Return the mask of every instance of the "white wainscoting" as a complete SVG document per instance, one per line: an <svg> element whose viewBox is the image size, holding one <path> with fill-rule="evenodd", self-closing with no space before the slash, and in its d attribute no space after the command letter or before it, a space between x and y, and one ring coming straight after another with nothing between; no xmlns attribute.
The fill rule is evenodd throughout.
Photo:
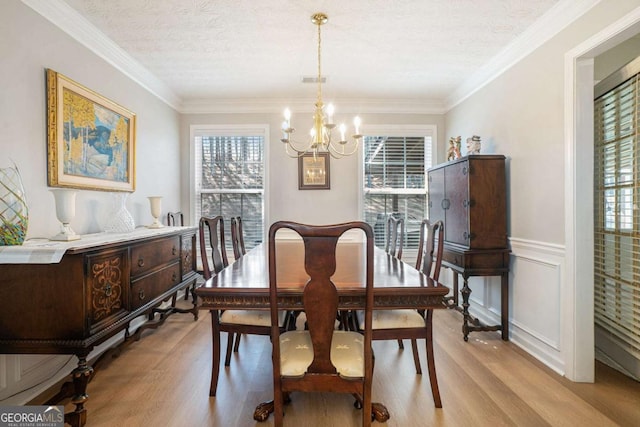
<svg viewBox="0 0 640 427"><path fill-rule="evenodd" d="M564 358L561 339L562 313L561 293L565 258L564 246L515 238L510 238L511 249L509 283L509 318L510 340L560 374L565 374ZM470 277L469 284L472 291L470 297L470 313L486 324L500 324L501 312L500 308L501 296L500 277ZM452 284L452 272L446 268L442 274L441 281L448 285ZM481 338L485 332L472 332L469 336L470 341ZM459 289L464 282L459 278ZM461 305L462 299L461 294L459 298Z"/></svg>

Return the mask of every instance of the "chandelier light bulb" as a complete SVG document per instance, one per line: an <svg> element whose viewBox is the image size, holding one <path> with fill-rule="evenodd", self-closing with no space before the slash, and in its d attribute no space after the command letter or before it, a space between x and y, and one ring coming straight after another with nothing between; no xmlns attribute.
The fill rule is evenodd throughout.
<svg viewBox="0 0 640 427"><path fill-rule="evenodd" d="M332 103L331 103L327 105L327 122L328 124L332 124L333 122L333 117L335 109Z"/></svg>

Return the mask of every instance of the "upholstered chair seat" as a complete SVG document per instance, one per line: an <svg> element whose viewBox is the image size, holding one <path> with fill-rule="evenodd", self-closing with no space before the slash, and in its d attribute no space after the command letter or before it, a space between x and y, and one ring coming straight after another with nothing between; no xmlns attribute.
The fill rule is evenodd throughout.
<svg viewBox="0 0 640 427"><path fill-rule="evenodd" d="M250 325L259 326L265 326L270 327L271 323L270 312L267 310L225 310L220 316L220 324L227 324ZM281 328L284 326L286 315L285 311L278 312L278 324Z"/></svg>
<svg viewBox="0 0 640 427"><path fill-rule="evenodd" d="M334 331L330 354L331 361L340 376L347 378L356 378L364 376L364 340L362 334L357 332L339 331ZM281 374L285 377L303 377L313 359L313 344L308 331L290 331L280 335Z"/></svg>
<svg viewBox="0 0 640 427"><path fill-rule="evenodd" d="M373 312L373 321L372 326L374 330L383 329L410 328L416 328L425 327L425 318L417 310L411 309L395 309L393 310L377 310ZM357 313L359 328L364 329L364 311L358 311Z"/></svg>

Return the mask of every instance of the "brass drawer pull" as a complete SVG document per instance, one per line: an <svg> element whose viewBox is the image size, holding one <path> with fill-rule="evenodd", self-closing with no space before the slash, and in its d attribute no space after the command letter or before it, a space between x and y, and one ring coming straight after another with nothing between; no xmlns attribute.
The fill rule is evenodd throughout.
<svg viewBox="0 0 640 427"><path fill-rule="evenodd" d="M143 258L141 257L139 258L137 263L138 267L143 267L145 263Z"/></svg>
<svg viewBox="0 0 640 427"><path fill-rule="evenodd" d="M174 255L175 256L178 252L177 248L174 246L172 249L172 255Z"/></svg>
<svg viewBox="0 0 640 427"><path fill-rule="evenodd" d="M145 298L145 293L143 289L141 289L140 291L139 289L138 296L140 300L144 300Z"/></svg>
<svg viewBox="0 0 640 427"><path fill-rule="evenodd" d="M177 274L175 271L172 275L172 282L174 282L174 284L177 280Z"/></svg>

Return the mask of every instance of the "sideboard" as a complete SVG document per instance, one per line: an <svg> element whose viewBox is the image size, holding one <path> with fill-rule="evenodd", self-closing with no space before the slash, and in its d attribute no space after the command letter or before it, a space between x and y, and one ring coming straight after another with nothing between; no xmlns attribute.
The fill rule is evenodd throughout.
<svg viewBox="0 0 640 427"><path fill-rule="evenodd" d="M197 279L195 249L196 227L165 227L157 230L141 228L125 234L104 233L82 236L81 240L70 242L30 242L20 247L0 247L0 354L74 354L78 359L77 367L72 371L74 412L65 414L65 422L80 427L86 423L87 384L93 371L86 358L93 348L124 330L130 336L129 323L137 317L146 313L151 320L158 305L175 295L178 290L192 286ZM161 321L172 311L162 310ZM193 314L197 318L197 309L194 305Z"/></svg>

